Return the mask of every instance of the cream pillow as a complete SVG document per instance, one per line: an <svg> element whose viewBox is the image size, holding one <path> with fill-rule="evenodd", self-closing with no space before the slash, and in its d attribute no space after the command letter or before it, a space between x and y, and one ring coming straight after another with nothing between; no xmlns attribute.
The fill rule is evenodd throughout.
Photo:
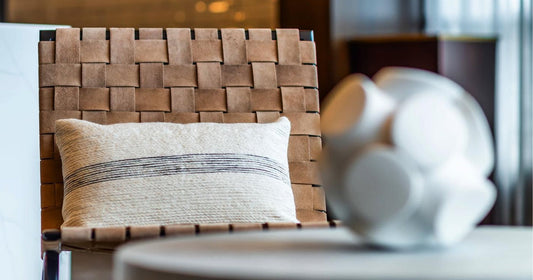
<svg viewBox="0 0 533 280"><path fill-rule="evenodd" d="M205 123L182 124L166 123L132 123L108 125L101 125L85 121L70 119L56 121L56 139L62 159L64 181L63 226L101 227L116 226L221 223L284 222L297 222L294 201L289 176L287 153L290 125L289 119L282 117L277 122L264 124L227 124Z"/></svg>

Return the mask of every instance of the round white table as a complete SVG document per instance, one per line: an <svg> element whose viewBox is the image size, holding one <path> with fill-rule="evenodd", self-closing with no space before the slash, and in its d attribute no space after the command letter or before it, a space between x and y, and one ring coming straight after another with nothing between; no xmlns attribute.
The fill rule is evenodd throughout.
<svg viewBox="0 0 533 280"><path fill-rule="evenodd" d="M172 238L128 244L120 248L115 256L114 275L115 279L287 279L506 279L532 279L532 244L533 236L531 227L485 227L474 230L462 243L447 249L421 249L409 251L393 251L379 250L362 245L359 239L346 229L310 229L204 235L184 238Z"/></svg>

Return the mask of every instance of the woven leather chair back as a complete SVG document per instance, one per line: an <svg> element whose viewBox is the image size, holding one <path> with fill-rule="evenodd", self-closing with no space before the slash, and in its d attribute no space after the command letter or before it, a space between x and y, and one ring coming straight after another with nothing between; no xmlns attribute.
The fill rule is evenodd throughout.
<svg viewBox="0 0 533 280"><path fill-rule="evenodd" d="M282 116L289 117L292 127L288 154L290 173L297 211L297 218L303 222L326 220L325 197L318 178L316 160L321 148L319 106L314 42L300 40L300 32L295 29L279 29L274 32L269 29L195 29L153 28L136 30L129 28L70 28L56 30L55 41L40 41L39 46L39 84L42 229L58 229L62 222L61 209L63 194L61 160L54 139L55 120L66 118L76 118L103 124L127 122L172 122L176 123L209 122L231 123L240 122L271 122Z"/></svg>

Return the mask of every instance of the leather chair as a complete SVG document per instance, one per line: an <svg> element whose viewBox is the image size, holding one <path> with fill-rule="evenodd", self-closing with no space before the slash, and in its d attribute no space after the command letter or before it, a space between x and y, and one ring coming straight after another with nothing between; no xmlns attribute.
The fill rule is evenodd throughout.
<svg viewBox="0 0 533 280"><path fill-rule="evenodd" d="M130 28L69 28L42 32L39 44L39 77L41 196L42 240L45 263L44 278L56 280L58 269L58 253L62 250L84 250L112 252L117 245L135 239L223 232L335 226L335 222L327 222L325 196L319 179L316 161L321 149L320 120L315 48L311 32L292 29L221 29L146 28L137 30ZM75 118L102 124L130 122L172 122L176 123L207 122L233 123L238 122L271 122L281 116L288 117L292 125L288 154L290 174L299 223L165 225L98 228L60 228L62 221L63 181L60 157L54 139L55 121L64 118Z"/></svg>

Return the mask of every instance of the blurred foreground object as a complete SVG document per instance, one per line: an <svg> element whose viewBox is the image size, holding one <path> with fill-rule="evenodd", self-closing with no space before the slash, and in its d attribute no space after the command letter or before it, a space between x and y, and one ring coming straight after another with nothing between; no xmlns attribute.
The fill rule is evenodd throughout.
<svg viewBox="0 0 533 280"><path fill-rule="evenodd" d="M478 103L458 85L446 78L430 72L407 68L392 67L383 69L376 74L373 81L360 74L350 75L338 84L327 97L324 103L322 117L322 131L327 144L321 161L322 173L333 211L368 242L375 245L393 248L404 248L418 246L449 246L462 240L488 212L494 203L496 195L495 187L487 178L494 166L493 145L489 126Z"/></svg>

